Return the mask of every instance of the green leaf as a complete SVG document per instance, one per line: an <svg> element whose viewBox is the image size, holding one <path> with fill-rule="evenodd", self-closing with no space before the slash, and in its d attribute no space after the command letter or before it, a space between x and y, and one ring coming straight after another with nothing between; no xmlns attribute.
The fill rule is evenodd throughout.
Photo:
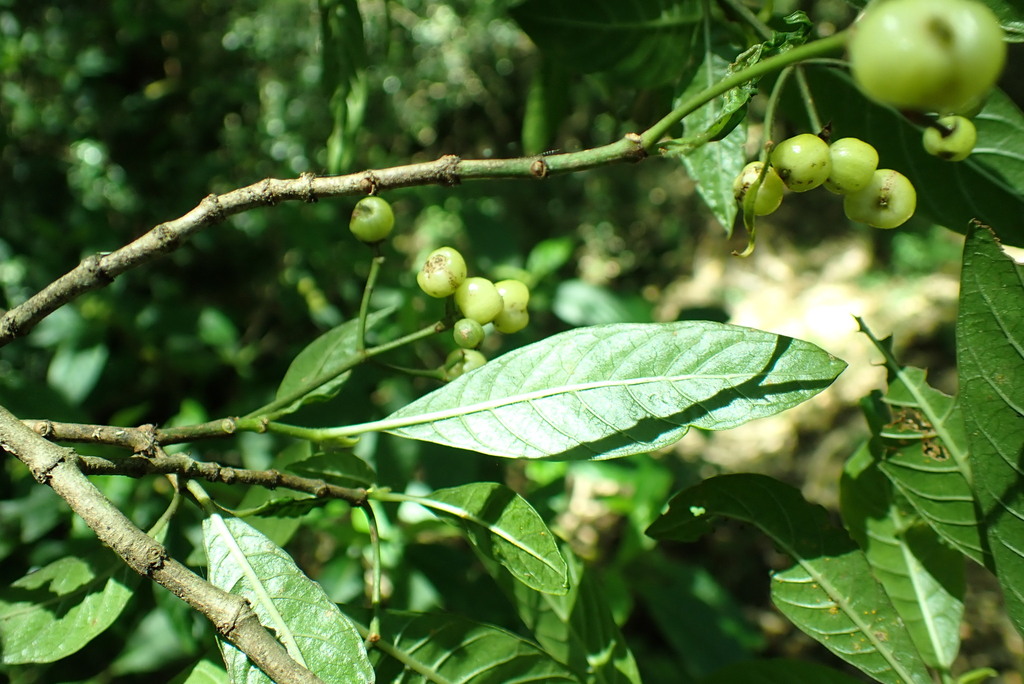
<svg viewBox="0 0 1024 684"><path fill-rule="evenodd" d="M960 301L956 335L961 400L975 486L997 575L1003 588L1008 612L1018 631L1024 633L1024 492L1021 488L1021 460L1024 455L1024 288L1024 270L1002 251L995 236L987 227L975 225L969 230L964 249Z"/></svg>
<svg viewBox="0 0 1024 684"><path fill-rule="evenodd" d="M933 529L923 523L878 467L885 448L877 433L882 427L880 421L873 426L873 438L853 455L846 464L841 482L841 507L845 526L863 550L878 579L888 594L926 664L932 667L948 671L959 652L959 630L964 611L963 598L965 587L963 554L943 543Z"/></svg>
<svg viewBox="0 0 1024 684"><path fill-rule="evenodd" d="M373 426L399 435L505 457L569 459L612 458L655 450L673 444L692 426L712 430L726 429L794 407L828 387L846 364L810 343L751 329L705 321L686 321L660 324L620 324L574 329L509 353L402 408Z"/></svg>
<svg viewBox="0 0 1024 684"><path fill-rule="evenodd" d="M132 595L138 577L120 560L103 551L83 557L63 557L16 580L0 591L0 637L4 664L49 663L66 657L76 652L107 629L121 614Z"/></svg>
<svg viewBox="0 0 1024 684"><path fill-rule="evenodd" d="M288 466L287 471L304 477L320 479L329 484L349 488L360 487L368 487L374 484L377 479L376 474L371 466L350 451L340 449L322 452Z"/></svg>
<svg viewBox="0 0 1024 684"><path fill-rule="evenodd" d="M319 0L321 25L322 77L324 86L329 95L333 127L327 146L328 173L337 174L351 167L355 157L357 135L362 127L369 94L369 87L366 71L369 63L363 31L363 23L357 0Z"/></svg>
<svg viewBox="0 0 1024 684"><path fill-rule="evenodd" d="M860 684L861 680L852 677L840 671L812 662L782 659L754 660L727 666L716 672L711 676L701 680L699 684L734 684L741 682L748 684Z"/></svg>
<svg viewBox="0 0 1024 684"><path fill-rule="evenodd" d="M522 141L524 154L529 155L541 154L550 149L554 141L559 127L570 111L568 97L570 80L567 72L561 64L541 57L531 82L527 97L522 127Z"/></svg>
<svg viewBox="0 0 1024 684"><path fill-rule="evenodd" d="M697 191L727 234L731 234L737 211L733 182L744 166L747 126L738 122L745 115L747 102L757 91L756 83L748 83L713 100L685 119L685 134L698 145L687 151L682 158L687 173L696 183ZM739 68L745 68L753 62L739 59L736 64L715 52L709 27L710 17L705 17L704 58L693 80L676 104L689 99L699 92L716 84ZM725 129L729 126L735 126L730 132Z"/></svg>
<svg viewBox="0 0 1024 684"><path fill-rule="evenodd" d="M896 611L874 577L865 556L844 531L832 525L825 510L804 500L798 490L766 476L750 474L716 476L675 496L670 502L670 509L650 526L647 533L654 538L693 541L708 531L714 518L725 516L756 525L773 540L777 547L792 558L793 566L772 575L771 590L774 603L795 625L840 657L881 682L924 683L932 681Z"/></svg>
<svg viewBox="0 0 1024 684"><path fill-rule="evenodd" d="M295 660L326 681L351 682L373 682L373 673L360 636L350 621L327 596L323 589L304 574L286 552L243 521L214 514L203 522L204 543L209 563L209 580L218 587L243 597L249 602L262 623L275 634ZM270 682L269 678L251 664L245 655L228 642L221 642L222 653L232 681Z"/></svg>
<svg viewBox="0 0 1024 684"><path fill-rule="evenodd" d="M267 517L292 518L300 517L315 509L326 505L333 499L329 498L319 498L311 496L301 496L295 497L285 496L269 499L255 507L240 509L230 509L232 514L239 517L248 517L252 516Z"/></svg>
<svg viewBox="0 0 1024 684"><path fill-rule="evenodd" d="M976 121L979 138L977 153L962 162L950 163L927 154L922 147L922 129L908 122L898 111L871 103L858 90L848 75L832 69L811 69L806 72L823 120L832 120L834 137L858 137L874 145L881 153L880 166L896 169L908 177L918 190L917 214L959 232L965 232L972 218L997 227L1004 242L1024 247L1024 189L1015 170L1024 156L1024 136L1005 137L1020 124L1020 114L1005 98L997 94Z"/></svg>
<svg viewBox="0 0 1024 684"><path fill-rule="evenodd" d="M624 3L617 0L563 0L553 3L548 0L529 0L510 10L513 17L547 58L577 73L607 72L635 87L648 88L673 82L679 78L687 63L696 36L699 30L702 11L701 3L691 0L659 0L655 2Z"/></svg>
<svg viewBox="0 0 1024 684"><path fill-rule="evenodd" d="M220 666L207 659L203 659L198 662L190 671L172 680L171 684L229 684L229 679L226 671Z"/></svg>
<svg viewBox="0 0 1024 684"><path fill-rule="evenodd" d="M276 415L284 415L295 411L305 404L317 401L325 401L335 396L347 380L351 369L361 358L356 354L358 334L358 319L352 319L324 333L303 349L291 363L277 391L276 399L287 403ZM366 325L367 331L392 312L392 307L368 314Z"/></svg>
<svg viewBox="0 0 1024 684"><path fill-rule="evenodd" d="M399 682L406 684L417 682L462 682L475 684L513 682L580 682L573 672L532 643L498 627L475 622L459 616L446 614L424 614L396 611L382 611L380 615L380 632L383 638L370 653L378 681ZM366 625L369 620L368 611L354 611Z"/></svg>
<svg viewBox="0 0 1024 684"><path fill-rule="evenodd" d="M583 680L597 684L641 684L640 675L633 655L613 618L604 589L592 570L586 569L582 561L567 547L562 550L569 569L569 591L563 595L536 592L520 582L516 582L493 560L482 558L491 575L513 603L523 623L543 649L568 666Z"/></svg>
<svg viewBox="0 0 1024 684"><path fill-rule="evenodd" d="M894 409L896 415L883 418L888 424L878 430L880 437L885 438L887 451L880 468L925 521L951 545L980 564L990 566L991 561L983 541L980 517L971 483L972 479L962 413L955 399L929 386L924 370L900 365L893 355L888 342L876 338L859 317L860 328L883 355L889 376L889 387L883 401ZM866 404L865 409L871 419L871 404Z"/></svg>
<svg viewBox="0 0 1024 684"><path fill-rule="evenodd" d="M412 497L414 501L443 515L463 528L479 553L502 564L521 582L541 593L565 594L568 588L568 579L566 563L559 551L553 535L543 520L527 501L506 486L496 483L478 482L433 492L429 497Z"/></svg>

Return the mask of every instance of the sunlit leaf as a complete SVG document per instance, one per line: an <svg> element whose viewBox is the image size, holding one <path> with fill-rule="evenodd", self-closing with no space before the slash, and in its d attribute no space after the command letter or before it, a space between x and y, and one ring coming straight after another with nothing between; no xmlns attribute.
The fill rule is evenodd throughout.
<svg viewBox="0 0 1024 684"><path fill-rule="evenodd" d="M535 590L546 593L563 594L567 591L568 580L566 563L559 551L555 538L541 517L523 498L507 487L496 483L480 482L436 491L426 497L416 497L417 502L454 521L465 530L480 553L501 563L520 581Z"/></svg>
<svg viewBox="0 0 1024 684"><path fill-rule="evenodd" d="M1003 588L1008 612L1019 632L1024 633L1024 492L1021 488L1021 462L1024 457L1024 295L1024 267L1014 263L1001 249L995 235L985 226L972 226L965 243L961 282L960 306L956 331L961 401L975 486L997 575Z"/></svg>
<svg viewBox="0 0 1024 684"><path fill-rule="evenodd" d="M172 681L171 684L229 684L229 679L226 671L220 666L207 659L203 659L198 662L190 671Z"/></svg>
<svg viewBox="0 0 1024 684"><path fill-rule="evenodd" d="M373 682L373 673L360 636L350 621L327 596L323 589L304 574L285 551L243 521L215 514L203 521L204 542L209 562L209 580L218 587L246 598L264 626L274 633L295 660L326 681L351 682ZM270 682L269 678L253 665L244 654L228 642L221 642L222 653L233 682Z"/></svg>
<svg viewBox="0 0 1024 684"><path fill-rule="evenodd" d="M795 406L828 387L846 364L810 343L751 329L705 321L686 321L661 324L623 324L574 329L509 353L410 404L378 423L379 428L399 435L500 456L529 458L580 459L610 458L651 451L674 443L692 426L712 430L727 429Z"/></svg>
<svg viewBox="0 0 1024 684"><path fill-rule="evenodd" d="M825 509L807 502L796 489L764 475L738 474L714 477L675 496L670 502L670 510L652 524L647 533L658 539L694 541L709 531L715 518L725 516L758 526L794 562L790 567L772 574L771 591L773 602L795 625L840 657L883 683L922 684L932 681L898 614L874 577L864 554L843 530L832 525Z"/></svg>
<svg viewBox="0 0 1024 684"><path fill-rule="evenodd" d="M61 558L16 580L0 590L0 635L3 664L48 663L64 658L76 652L103 632L120 616L132 595L137 576L121 561L109 553L103 551L84 557L69 556Z"/></svg>

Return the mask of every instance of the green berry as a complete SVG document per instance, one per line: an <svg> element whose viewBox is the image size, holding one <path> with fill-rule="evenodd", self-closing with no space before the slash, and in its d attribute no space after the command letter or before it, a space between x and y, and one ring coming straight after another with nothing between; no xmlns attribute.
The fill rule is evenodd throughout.
<svg viewBox="0 0 1024 684"><path fill-rule="evenodd" d="M937 125L926 128L923 135L923 146L928 153L948 161L961 161L971 154L977 141L977 130L973 123L965 117L954 115L938 119Z"/></svg>
<svg viewBox="0 0 1024 684"><path fill-rule="evenodd" d="M844 199L844 211L849 219L867 224L877 228L888 229L895 228L907 221L913 214L916 208L916 192L912 183L899 172L889 169L878 169L873 175L871 182L860 191L846 195Z"/></svg>
<svg viewBox="0 0 1024 684"><path fill-rule="evenodd" d="M980 101L996 82L1005 64L1006 50L1003 31L995 14L978 0L885 0L871 3L862 16L852 27L848 48L851 71L861 90L871 99L897 108L944 113L962 113Z"/></svg>
<svg viewBox="0 0 1024 684"><path fill-rule="evenodd" d="M831 171L823 186L831 192L844 195L861 190L870 182L877 167L879 159L877 151L872 145L856 138L847 137L837 140L830 145Z"/></svg>
<svg viewBox="0 0 1024 684"><path fill-rule="evenodd" d="M796 192L808 191L823 184L831 172L831 158L828 144L818 136L808 133L792 137L781 142L771 152L771 163L788 188Z"/></svg>
<svg viewBox="0 0 1024 684"><path fill-rule="evenodd" d="M391 232L394 226L394 215L390 204L382 198L377 196L369 196L361 199L355 206L352 212L349 225L350 230L355 237L365 243L375 243L385 239Z"/></svg>
<svg viewBox="0 0 1024 684"><path fill-rule="evenodd" d="M453 334L456 344L463 349L472 349L477 347L483 340L485 335L484 330L482 325L476 321L468 318L457 320L453 327Z"/></svg>
<svg viewBox="0 0 1024 684"><path fill-rule="evenodd" d="M445 363L445 373L448 380L453 380L463 374L481 367L486 364L486 358L478 351L470 349L455 349L448 356Z"/></svg>
<svg viewBox="0 0 1024 684"><path fill-rule="evenodd" d="M523 282L513 279L508 279L494 283L502 298L503 304L502 310L493 321L495 328L502 333L509 334L520 331L528 325L529 315L527 310L530 294L529 289Z"/></svg>
<svg viewBox="0 0 1024 684"><path fill-rule="evenodd" d="M455 304L464 317L472 319L483 325L491 322L503 310L503 303L502 298L493 282L485 278L479 277L472 277L466 279L456 290L454 294Z"/></svg>
<svg viewBox="0 0 1024 684"><path fill-rule="evenodd" d="M442 298L453 295L459 286L465 281L467 273L466 262L459 251L451 247L440 247L429 254L422 268L417 275L417 282L423 292L434 298Z"/></svg>
<svg viewBox="0 0 1024 684"><path fill-rule="evenodd" d="M771 214L779 207L782 201L784 190L784 184L774 169L769 167L759 187L754 202L754 214L760 216ZM748 163L734 181L733 185L734 195L737 201L742 205L745 197L759 177L763 166L762 162L757 161Z"/></svg>

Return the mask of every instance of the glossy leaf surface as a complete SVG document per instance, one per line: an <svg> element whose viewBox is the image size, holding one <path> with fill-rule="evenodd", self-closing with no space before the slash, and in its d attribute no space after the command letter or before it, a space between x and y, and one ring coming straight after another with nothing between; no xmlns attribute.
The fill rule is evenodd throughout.
<svg viewBox="0 0 1024 684"><path fill-rule="evenodd" d="M827 387L845 367L845 363L810 343L747 328L705 321L689 321L663 324L619 324L570 330L508 353L391 414L378 428L403 436L499 456L569 460L612 458L655 450L676 442L690 426L711 430L729 429L759 417L772 415L803 402Z"/></svg>

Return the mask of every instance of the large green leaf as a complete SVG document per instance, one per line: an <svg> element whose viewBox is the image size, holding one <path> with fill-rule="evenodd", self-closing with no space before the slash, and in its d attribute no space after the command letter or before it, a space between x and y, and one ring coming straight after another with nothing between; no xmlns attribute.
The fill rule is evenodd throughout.
<svg viewBox="0 0 1024 684"><path fill-rule="evenodd" d="M871 103L858 90L847 74L831 69L810 69L808 75L822 119L832 121L834 137L859 137L875 146L880 153L880 167L896 169L906 175L918 189L917 213L954 230L964 232L973 218L996 227L1006 244L1024 246L1024 174L1020 174L1020 160L1024 158L1024 136L1006 134L1021 128L1022 114L1005 96L995 93L977 120L979 140L976 154L959 163L949 163L927 154L921 144L922 129L908 122L897 110Z"/></svg>
<svg viewBox="0 0 1024 684"><path fill-rule="evenodd" d="M568 548L563 548L569 572L569 591L563 595L540 593L513 579L493 560L482 557L485 566L514 605L523 623L543 649L559 661L567 665L583 680L595 684L640 684L639 671L633 655L612 615L605 591L592 570L586 569L582 561Z"/></svg>
<svg viewBox="0 0 1024 684"><path fill-rule="evenodd" d="M380 615L380 633L383 637L369 653L379 680L400 684L427 682L445 682L464 684L503 684L507 682L580 682L573 672L532 643L500 628L474 622L456 615L440 614L419 614L384 610Z"/></svg>
<svg viewBox="0 0 1024 684"><path fill-rule="evenodd" d="M48 663L64 658L76 652L109 627L120 615L131 597L137 576L121 561L105 551L82 557L63 557L16 580L0 591L0 635L3 664Z"/></svg>
<svg viewBox="0 0 1024 684"><path fill-rule="evenodd" d="M889 387L883 399L895 414L879 433L888 447L880 468L925 521L952 546L982 565L990 565L974 493L962 413L955 399L928 385L925 370L901 366L893 355L889 341L877 339L859 318L859 326L883 356L888 372Z"/></svg>
<svg viewBox="0 0 1024 684"><path fill-rule="evenodd" d="M413 500L452 520L464 529L479 553L502 564L519 580L536 591L555 594L565 594L568 589L568 570L553 535L540 516L527 501L506 486L497 483L480 482L438 490L426 497L414 497Z"/></svg>
<svg viewBox="0 0 1024 684"><path fill-rule="evenodd" d="M1021 485L1024 450L1024 269L1005 254L989 228L975 225L969 232L964 248L960 302L956 333L961 401L975 484L995 571L1003 588L1008 612L1018 630L1024 633L1024 490Z"/></svg>
<svg viewBox="0 0 1024 684"><path fill-rule="evenodd" d="M880 420L871 426L874 432L871 442L863 446L846 463L841 484L841 505L845 526L864 551L876 577L885 589L927 665L948 671L959 652L960 638L959 631L964 609L964 558L960 552L944 544L933 529L924 524L878 467L886 448L878 434L883 427Z"/></svg>
<svg viewBox="0 0 1024 684"><path fill-rule="evenodd" d="M328 400L337 394L350 375L350 369L361 359L357 353L357 341L359 332L358 319L352 319L322 334L307 346L293 359L276 393L276 403L282 404L275 414L282 415L296 411L306 403ZM367 315L366 325L367 331L391 313L392 309L384 309Z"/></svg>
<svg viewBox="0 0 1024 684"><path fill-rule="evenodd" d="M511 15L547 57L580 74L606 71L635 87L651 87L671 82L679 78L687 64L702 14L701 0L637 0L627 3L616 0L528 0L511 10Z"/></svg>
<svg viewBox="0 0 1024 684"><path fill-rule="evenodd" d="M748 684L860 684L861 680L852 677L840 671L812 662L782 659L752 660L724 667L712 675L701 680L699 684L736 684L740 682Z"/></svg>
<svg viewBox="0 0 1024 684"><path fill-rule="evenodd" d="M203 522L204 542L209 563L209 580L218 587L244 597L250 604L263 624L275 634L295 660L326 681L353 683L375 681L360 635L350 621L327 596L323 589L304 574L285 551L243 521L214 514ZM252 664L244 654L228 642L221 642L222 653L232 682L269 683L269 678Z"/></svg>
<svg viewBox="0 0 1024 684"><path fill-rule="evenodd" d="M651 451L675 443L690 426L713 430L730 428L795 406L826 388L845 367L845 363L810 343L757 330L706 321L687 321L661 324L616 324L571 330L515 350L400 409L384 420L367 425L399 435L505 457L568 459L612 458Z"/></svg>
<svg viewBox="0 0 1024 684"><path fill-rule="evenodd" d="M748 474L713 477L673 497L669 510L652 524L647 533L655 538L693 541L709 531L714 517L725 516L754 524L772 539L778 548L792 558L793 566L772 575L771 591L774 604L801 629L842 658L883 683L924 683L932 681L898 614L874 577L863 553L844 531L832 525L825 510L804 500L799 491L767 476Z"/></svg>

